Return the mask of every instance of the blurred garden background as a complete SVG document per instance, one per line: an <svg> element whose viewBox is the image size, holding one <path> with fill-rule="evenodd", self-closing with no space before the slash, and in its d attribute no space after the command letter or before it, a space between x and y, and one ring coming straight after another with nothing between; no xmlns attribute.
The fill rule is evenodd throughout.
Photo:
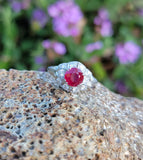
<svg viewBox="0 0 143 160"><path fill-rule="evenodd" d="M143 0L77 0L17 0L0 0L0 68L8 69L12 68L20 70L33 70L46 71L47 67L52 65L56 65L63 62L75 61L79 61L86 65L92 72L97 79L111 90L126 96L134 96L143 99L143 18Z"/></svg>

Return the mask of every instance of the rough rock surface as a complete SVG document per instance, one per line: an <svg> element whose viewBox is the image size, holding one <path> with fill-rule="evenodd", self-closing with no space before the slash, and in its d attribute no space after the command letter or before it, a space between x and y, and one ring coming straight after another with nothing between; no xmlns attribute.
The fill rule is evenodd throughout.
<svg viewBox="0 0 143 160"><path fill-rule="evenodd" d="M81 93L79 92L75 94L65 92L61 89L54 89L50 83L51 79L49 72L24 71L10 70L11 71L0 70L0 159L5 160L21 159L22 160L34 160L38 159L43 160L117 160L143 160L143 101L133 98L126 98L111 92L99 83L98 82L86 91Z"/></svg>

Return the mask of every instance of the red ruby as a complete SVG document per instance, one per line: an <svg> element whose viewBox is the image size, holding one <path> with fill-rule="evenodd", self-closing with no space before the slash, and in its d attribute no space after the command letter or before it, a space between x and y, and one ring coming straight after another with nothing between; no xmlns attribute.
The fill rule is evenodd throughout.
<svg viewBox="0 0 143 160"><path fill-rule="evenodd" d="M66 71L65 76L66 77L64 77L66 81L69 86L75 87L82 83L84 78L83 74L80 69L76 68L71 68L70 70Z"/></svg>

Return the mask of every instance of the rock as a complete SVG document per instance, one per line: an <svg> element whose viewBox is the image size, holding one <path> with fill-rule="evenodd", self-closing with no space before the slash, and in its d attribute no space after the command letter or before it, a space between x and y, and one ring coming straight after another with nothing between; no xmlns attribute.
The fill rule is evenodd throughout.
<svg viewBox="0 0 143 160"><path fill-rule="evenodd" d="M21 159L22 160L34 160L38 159L43 160L109 160L139 160L143 159L143 101L133 98L126 98L110 91L98 82L96 83L85 91L75 93L67 92L62 89L56 89L51 85L52 77L49 72L25 71L12 70L8 71L4 70L0 70L0 159L5 160Z"/></svg>

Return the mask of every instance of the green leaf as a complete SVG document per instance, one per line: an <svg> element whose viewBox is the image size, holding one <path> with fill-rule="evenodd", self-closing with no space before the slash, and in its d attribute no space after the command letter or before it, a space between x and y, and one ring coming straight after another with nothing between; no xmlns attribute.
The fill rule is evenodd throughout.
<svg viewBox="0 0 143 160"><path fill-rule="evenodd" d="M118 65L114 70L113 75L115 79L119 79L123 78L126 74L126 66L122 65Z"/></svg>
<svg viewBox="0 0 143 160"><path fill-rule="evenodd" d="M30 40L30 39L27 39L23 40L21 45L21 49L24 51L32 49L34 45L33 41Z"/></svg>
<svg viewBox="0 0 143 160"><path fill-rule="evenodd" d="M108 88L113 91L114 89L114 83L108 78L107 78L103 80L103 84Z"/></svg>
<svg viewBox="0 0 143 160"><path fill-rule="evenodd" d="M121 0L117 1L113 0L105 0L105 5L110 13L110 15L111 19L117 21L119 17L120 10L129 2L132 0Z"/></svg>
<svg viewBox="0 0 143 160"><path fill-rule="evenodd" d="M99 81L100 81L104 80L107 76L106 72L103 67L101 63L102 62L97 62L91 66L96 77Z"/></svg>
<svg viewBox="0 0 143 160"><path fill-rule="evenodd" d="M10 65L9 62L5 62L1 61L0 64L0 69L9 69Z"/></svg>
<svg viewBox="0 0 143 160"><path fill-rule="evenodd" d="M75 0L76 3L80 6L83 11L94 11L101 6L101 2L97 0Z"/></svg>
<svg viewBox="0 0 143 160"><path fill-rule="evenodd" d="M27 69L25 65L26 64L20 63L16 63L15 66L16 69L21 70L26 70Z"/></svg>

